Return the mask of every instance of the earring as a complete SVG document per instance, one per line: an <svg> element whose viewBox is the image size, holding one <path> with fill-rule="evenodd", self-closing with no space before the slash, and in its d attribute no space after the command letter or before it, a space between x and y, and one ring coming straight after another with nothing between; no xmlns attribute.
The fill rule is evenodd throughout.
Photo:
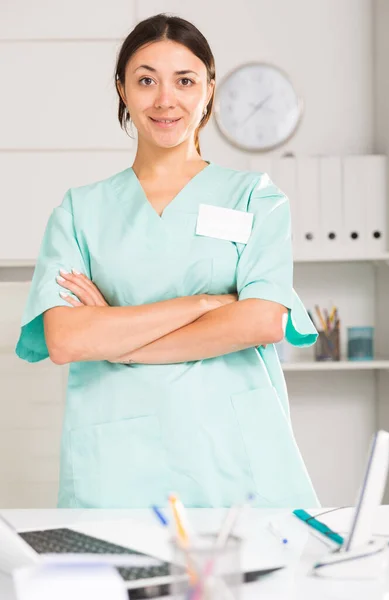
<svg viewBox="0 0 389 600"><path fill-rule="evenodd" d="M130 131L132 135L128 134L131 139L135 139L135 135L133 129L133 124L127 105L125 108L125 115L127 120L127 115L129 121Z"/></svg>
<svg viewBox="0 0 389 600"><path fill-rule="evenodd" d="M207 108L206 106L203 112L203 117L205 117L207 113Z"/></svg>

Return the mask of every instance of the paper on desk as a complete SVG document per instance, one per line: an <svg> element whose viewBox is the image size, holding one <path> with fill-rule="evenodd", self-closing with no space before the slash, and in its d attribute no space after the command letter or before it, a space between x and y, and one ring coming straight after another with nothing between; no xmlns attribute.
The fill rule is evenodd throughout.
<svg viewBox="0 0 389 600"><path fill-rule="evenodd" d="M13 577L17 600L85 600L91 598L95 600L128 600L127 593L121 577L113 566L78 564L41 564L41 565L16 569L13 573Z"/></svg>

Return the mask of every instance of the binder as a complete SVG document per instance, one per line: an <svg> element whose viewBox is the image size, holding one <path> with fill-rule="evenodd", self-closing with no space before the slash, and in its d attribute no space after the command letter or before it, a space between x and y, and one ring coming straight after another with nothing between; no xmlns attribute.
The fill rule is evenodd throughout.
<svg viewBox="0 0 389 600"><path fill-rule="evenodd" d="M320 226L320 237L323 257L334 258L341 256L344 251L344 238L345 234L343 220L342 193L342 162L340 157L333 156L329 157L321 157L319 160L319 204Z"/></svg>
<svg viewBox="0 0 389 600"><path fill-rule="evenodd" d="M299 246L300 235L299 234L299 224L297 210L297 200L296 177L297 170L296 167L296 159L293 157L282 158L274 159L272 167L272 179L274 183L288 198L290 203L291 215L292 237L294 259L299 258L301 253Z"/></svg>
<svg viewBox="0 0 389 600"><path fill-rule="evenodd" d="M296 175L296 193L298 213L298 236L297 245L299 249L299 258L307 259L317 258L322 255L320 244L319 187L319 159L314 157L304 157L296 159L297 174Z"/></svg>
<svg viewBox="0 0 389 600"><path fill-rule="evenodd" d="M367 255L367 235L366 219L368 211L369 197L366 193L365 172L366 156L350 156L344 157L342 161L343 167L343 206L344 228L344 249L346 257L363 257Z"/></svg>
<svg viewBox="0 0 389 600"><path fill-rule="evenodd" d="M366 248L367 256L374 257L384 253L388 250L387 245L386 178L386 157L381 155L372 155L364 157L363 182L365 201L367 209L366 214Z"/></svg>

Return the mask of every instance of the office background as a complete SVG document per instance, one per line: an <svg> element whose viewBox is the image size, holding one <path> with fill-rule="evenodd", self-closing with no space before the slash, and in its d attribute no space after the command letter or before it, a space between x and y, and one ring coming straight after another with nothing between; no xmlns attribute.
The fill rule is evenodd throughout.
<svg viewBox="0 0 389 600"><path fill-rule="evenodd" d="M135 143L119 129L113 77L116 53L122 41L137 21L159 12L171 12L193 21L207 37L215 56L218 83L228 71L244 62L258 60L273 63L286 71L305 103L303 119L295 136L283 146L266 155L244 152L230 145L220 134L213 118L200 137L203 158L235 169L272 170L287 151L297 158L335 156L341 163L352 155L387 154L389 139L389 1L383 0L244 0L240 2L195 0L70 0L66 2L39 0L0 0L0 169L1 179L0 256L0 507L51 507L56 503L60 433L67 369L46 361L31 366L13 356L22 312L45 223L52 208L60 203L67 188L101 179L132 165ZM290 353L289 362L284 364L296 437L323 506L352 504L363 468L370 437L377 427L389 427L389 256L387 243L375 251L357 251L355 258L341 252L309 259L309 252L301 254L295 265L295 285L307 307L338 305L342 322L341 345L344 356L346 326L375 326L375 359L368 364L313 363L313 349Z"/></svg>

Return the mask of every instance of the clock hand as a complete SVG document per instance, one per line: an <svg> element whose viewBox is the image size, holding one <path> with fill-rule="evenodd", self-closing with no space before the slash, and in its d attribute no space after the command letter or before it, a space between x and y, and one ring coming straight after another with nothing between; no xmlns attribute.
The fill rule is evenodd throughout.
<svg viewBox="0 0 389 600"><path fill-rule="evenodd" d="M267 97L257 104L255 105L253 110L240 125L242 125L246 123L263 105L272 97L272 94L269 94Z"/></svg>

